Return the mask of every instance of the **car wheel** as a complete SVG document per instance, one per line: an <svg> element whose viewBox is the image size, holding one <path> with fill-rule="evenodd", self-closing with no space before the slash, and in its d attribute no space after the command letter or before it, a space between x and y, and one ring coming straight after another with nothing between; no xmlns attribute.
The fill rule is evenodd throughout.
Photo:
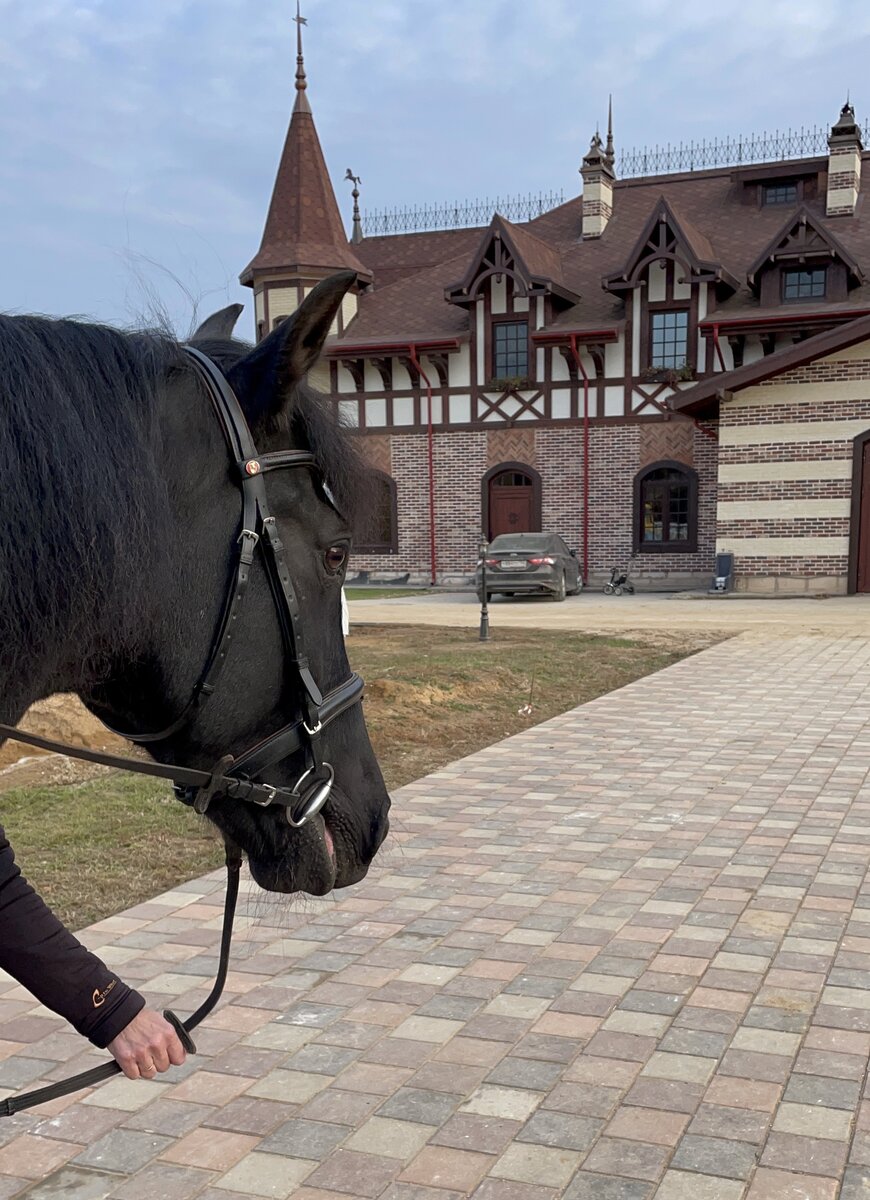
<svg viewBox="0 0 870 1200"><path fill-rule="evenodd" d="M564 601L567 595L565 574L563 572L560 576L557 582L557 586L552 595L554 601Z"/></svg>

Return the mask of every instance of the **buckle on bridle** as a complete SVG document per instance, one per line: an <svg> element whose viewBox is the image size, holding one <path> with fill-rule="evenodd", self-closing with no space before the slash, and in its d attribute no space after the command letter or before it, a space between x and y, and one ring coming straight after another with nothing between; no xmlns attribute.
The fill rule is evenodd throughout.
<svg viewBox="0 0 870 1200"><path fill-rule="evenodd" d="M316 725L312 728L303 720L302 722L303 728L309 737L313 737L317 735L322 731L323 725L322 720L318 719Z"/></svg>
<svg viewBox="0 0 870 1200"><path fill-rule="evenodd" d="M250 798L252 803L262 807L266 807L272 804L276 797L278 789L275 785L258 784L257 786L267 793L264 798L260 799L253 795Z"/></svg>

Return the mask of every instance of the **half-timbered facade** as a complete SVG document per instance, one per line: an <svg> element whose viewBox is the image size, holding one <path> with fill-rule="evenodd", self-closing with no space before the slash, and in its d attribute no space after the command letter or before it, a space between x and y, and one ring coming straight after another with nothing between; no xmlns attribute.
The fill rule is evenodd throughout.
<svg viewBox="0 0 870 1200"><path fill-rule="evenodd" d="M336 269L352 269L358 277L311 381L330 395L376 473L379 513L352 563L369 577L452 582L472 577L481 536L538 529L556 532L575 548L591 583L629 562L640 586L709 586L717 550L735 554L735 586L758 590L821 591L870 590L870 507L862 508L863 472L870 458L870 314L870 228L861 211L861 134L848 104L831 132L828 157L624 180L615 179L612 138L594 139L581 167L583 194L533 220L517 225L494 213L489 227L366 238L346 238L308 104L300 46L296 103L260 250L241 278L254 289L258 335L293 310L316 281Z"/></svg>

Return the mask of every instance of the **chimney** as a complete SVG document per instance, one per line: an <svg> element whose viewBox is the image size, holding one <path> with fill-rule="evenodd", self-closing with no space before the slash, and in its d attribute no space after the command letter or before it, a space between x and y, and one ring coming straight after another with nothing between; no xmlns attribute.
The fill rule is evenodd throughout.
<svg viewBox="0 0 870 1200"><path fill-rule="evenodd" d="M862 153L861 131L855 120L854 110L848 100L841 111L838 121L832 128L828 141L829 150L826 207L826 216L852 215L855 210L860 186Z"/></svg>
<svg viewBox="0 0 870 1200"><path fill-rule="evenodd" d="M584 240L600 237L606 227L612 213L614 172L612 150L604 150L597 130L591 142L590 150L584 158L580 171L583 181L582 208L582 236ZM608 148L612 144L609 137Z"/></svg>

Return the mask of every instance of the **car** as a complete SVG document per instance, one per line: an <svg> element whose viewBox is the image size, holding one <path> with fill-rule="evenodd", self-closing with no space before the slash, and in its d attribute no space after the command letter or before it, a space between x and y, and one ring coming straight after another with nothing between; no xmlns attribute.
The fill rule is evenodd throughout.
<svg viewBox="0 0 870 1200"><path fill-rule="evenodd" d="M486 600L495 594L511 595L549 593L556 602L579 592L582 586L580 567L574 550L569 549L561 537L555 534L537 533L499 534L488 546L485 559L486 567ZM478 562L476 580L478 598L483 601L482 562Z"/></svg>

